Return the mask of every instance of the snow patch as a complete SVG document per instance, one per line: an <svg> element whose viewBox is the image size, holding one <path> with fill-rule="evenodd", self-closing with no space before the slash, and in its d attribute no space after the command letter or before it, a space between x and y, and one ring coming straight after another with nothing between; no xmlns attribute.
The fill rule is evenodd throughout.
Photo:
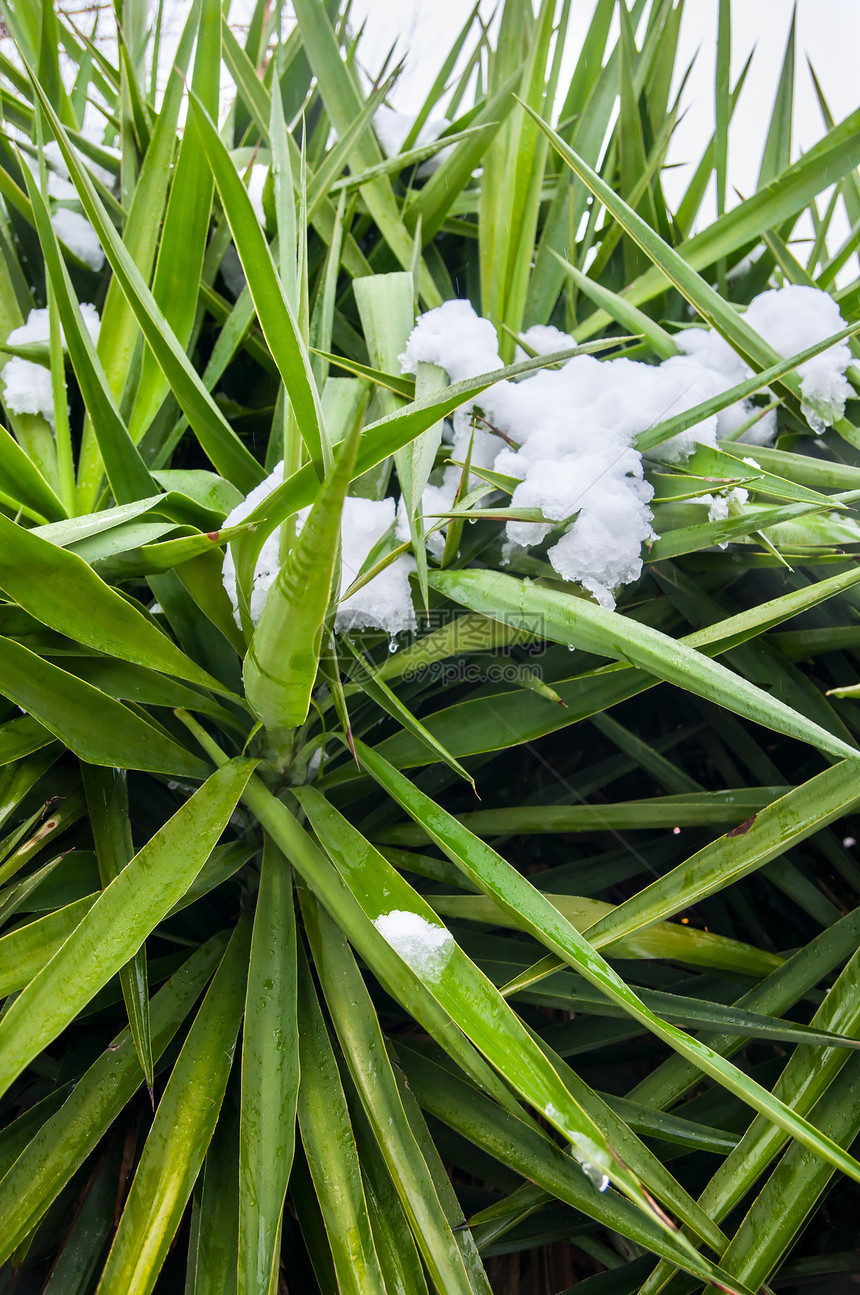
<svg viewBox="0 0 860 1295"><path fill-rule="evenodd" d="M419 976L436 979L441 975L453 952L455 944L452 936L444 926L431 923L418 914L407 910L393 910L374 919L373 924L386 941Z"/></svg>
<svg viewBox="0 0 860 1295"><path fill-rule="evenodd" d="M745 321L782 356L787 358L833 335L845 327L838 305L827 292L807 286L789 285L781 288L767 290L752 300L744 315ZM851 361L850 348L843 340L797 368L803 399L803 412L813 431L820 433L844 414L845 403L853 391L844 373ZM720 390L727 390L751 375L751 371L723 338L711 329L689 328L674 339L684 352L714 375ZM734 430L752 415L754 408L748 400L729 407L718 416L719 431L723 435ZM740 437L746 443L766 445L772 443L776 429L775 416L772 412Z"/></svg>
<svg viewBox="0 0 860 1295"><path fill-rule="evenodd" d="M252 207L260 224L265 226L265 217L263 205L263 192L270 167L261 163L253 163L250 173L245 181Z"/></svg>
<svg viewBox="0 0 860 1295"><path fill-rule="evenodd" d="M335 623L336 632L371 628L383 630L391 635L416 628L416 623L409 582L409 574L415 570L415 559L409 555L402 554L337 607ZM371 550L395 524L395 504L393 499L373 500L349 496L345 499L341 525L341 597L357 577ZM254 625L258 623L269 590L279 570L280 527L265 540L256 566L250 600L250 615ZM245 500L234 508L225 520L224 527L238 525L283 482L283 463L279 463L265 481L251 491ZM232 604L235 620L240 624L235 564L228 545L222 568L223 584ZM299 532L309 512L307 508L297 515Z"/></svg>
<svg viewBox="0 0 860 1295"><path fill-rule="evenodd" d="M603 606L614 608L616 590L641 575L641 544L654 537L650 504L653 491L643 477L642 458L633 445L637 434L718 395L747 378L751 372L729 345L712 329L692 327L676 337L682 353L657 364L576 355L555 370L543 370L518 381L499 381L454 413L451 457L462 463L472 445L472 463L519 479L510 507L540 509L548 522L508 522L506 554L542 543L560 522L564 531L546 555L559 575L588 589ZM495 328L478 316L468 300L449 301L419 317L400 359L403 373L415 373L420 361L443 367L452 383L502 368ZM763 292L746 310L745 320L782 355L790 356L845 327L837 305L825 291L792 286ZM816 432L842 415L851 389L844 375L851 358L849 348L842 342L800 367L805 414ZM649 457L672 463L685 460L699 442L714 447L718 436L733 432L755 415L755 406L744 400L700 422L649 452ZM451 467L424 492L424 514L445 512L451 505L462 470ZM568 348L575 340L552 326L534 326L522 337L540 355ZM777 431L773 411L742 433L741 441L768 445ZM743 491L709 502L715 518L746 499ZM444 539L437 533L427 545L438 554Z"/></svg>
<svg viewBox="0 0 860 1295"><path fill-rule="evenodd" d="M572 336L551 325L534 325L521 334L523 341L538 355L547 355L559 351L570 349L576 346L576 341ZM515 362L525 361L529 357L523 347L518 345L515 352Z"/></svg>
<svg viewBox="0 0 860 1295"><path fill-rule="evenodd" d="M54 171L64 180L70 181L70 173L57 142L52 140L45 144L43 151L45 157ZM115 183L115 176L111 171L97 163L80 150L76 149L77 156L81 162L105 187L112 189Z"/></svg>
<svg viewBox="0 0 860 1295"><path fill-rule="evenodd" d="M57 209L51 217L51 224L62 243L81 261L94 271L98 272L104 264L105 256L95 231L90 223L82 214L64 207Z"/></svg>
<svg viewBox="0 0 860 1295"><path fill-rule="evenodd" d="M40 415L53 425L54 421L54 409L50 367L17 357L13 357L4 365L0 373L4 386L3 401L11 413ZM12 331L6 339L9 345L22 346L28 343L48 344L50 337L49 311L45 308L31 310L25 323ZM89 303L82 303L80 308L83 322L95 344L98 338L100 319L95 306ZM66 344L61 330L61 343Z"/></svg>
<svg viewBox="0 0 860 1295"><path fill-rule="evenodd" d="M512 508L539 508L549 523L510 521L507 526L507 552L541 543L553 529L549 522L567 522L565 531L547 556L564 579L579 581L605 606L614 607L614 589L641 574L641 544L653 535L649 505L652 490L643 478L641 457L631 446L633 434L648 424L635 411L654 384L656 369L622 360L602 364L588 355L576 356L556 370L543 370L518 382L500 381L455 413L452 457L463 462L472 439L472 463L520 479L511 501ZM466 301L451 301L419 318L401 360L404 372L414 372L419 361L434 363L445 369L452 383L503 367L495 331ZM424 512L445 511L458 485L460 468L448 468L434 498L425 492ZM524 335L528 344L544 353L568 347L573 339L555 329L543 328ZM472 415L478 409L485 420L473 429Z"/></svg>

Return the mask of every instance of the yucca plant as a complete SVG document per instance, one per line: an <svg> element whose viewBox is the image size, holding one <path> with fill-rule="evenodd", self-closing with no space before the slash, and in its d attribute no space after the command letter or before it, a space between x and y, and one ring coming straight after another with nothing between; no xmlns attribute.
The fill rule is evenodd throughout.
<svg viewBox="0 0 860 1295"><path fill-rule="evenodd" d="M743 84L729 85L730 6L720 2L715 131L674 210L660 183L680 104L672 98L682 4L599 0L569 83L560 83L571 0L507 0L491 29L471 13L415 120L391 111L398 68L367 68L344 3L260 1L242 41L215 0L193 2L163 94L157 88L164 6L121 0L111 46L50 5L0 0L12 50L0 58L0 350L0 993L0 1291L57 1295L558 1292L758 1291L856 1271L860 882L850 818L860 802L856 650L860 642L860 438L853 363L860 280L849 281L860 231L860 112L835 125L819 83L822 141L792 162L793 28L754 195L726 209L728 127ZM235 88L225 114L219 91L225 68ZM701 213L713 177L718 216Z"/></svg>

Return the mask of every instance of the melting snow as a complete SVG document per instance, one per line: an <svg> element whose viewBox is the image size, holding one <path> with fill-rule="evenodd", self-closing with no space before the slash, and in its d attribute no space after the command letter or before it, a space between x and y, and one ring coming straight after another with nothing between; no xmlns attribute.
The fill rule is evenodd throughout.
<svg viewBox="0 0 860 1295"><path fill-rule="evenodd" d="M12 413L41 415L53 425L54 411L50 369L44 365L13 356L2 369L3 397L5 405ZM48 343L50 338L49 313L47 309L35 309L30 312L26 323L13 330L6 340L9 345L20 346L29 343ZM83 321L94 342L98 339L100 321L96 308L87 302L80 307Z"/></svg>
<svg viewBox="0 0 860 1295"><path fill-rule="evenodd" d="M407 910L394 910L376 917L373 924L386 941L419 976L438 978L452 955L455 945L453 938L444 926L431 923L418 914Z"/></svg>
<svg viewBox="0 0 860 1295"><path fill-rule="evenodd" d="M409 582L409 574L415 570L415 559L403 553L352 595L338 605L334 627L338 632L370 628L383 630L391 635L415 628L416 623ZM395 503L393 499L373 500L350 496L345 499L341 528L341 596L357 577L371 550L395 524ZM276 577L279 565L279 527L264 543L256 567L250 601L250 614L254 625L259 621L269 588ZM282 463L225 518L224 527L236 525L245 519L284 479ZM235 564L228 546L222 569L222 577L238 624L239 619ZM304 508L298 515L299 530L309 510Z"/></svg>

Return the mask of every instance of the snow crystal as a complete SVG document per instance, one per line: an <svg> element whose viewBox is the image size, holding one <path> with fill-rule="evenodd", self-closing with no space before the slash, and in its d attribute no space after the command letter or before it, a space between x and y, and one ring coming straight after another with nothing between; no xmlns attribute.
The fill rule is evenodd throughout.
<svg viewBox="0 0 860 1295"><path fill-rule="evenodd" d="M59 208L51 217L51 223L58 237L73 254L94 271L99 271L104 264L105 256L94 229L87 219L79 213L66 208Z"/></svg>
<svg viewBox="0 0 860 1295"><path fill-rule="evenodd" d="M48 175L48 192L49 196L61 201L76 201L78 196L73 184L51 171Z"/></svg>
<svg viewBox="0 0 860 1295"><path fill-rule="evenodd" d="M409 574L415 570L415 559L404 553L338 606L335 622L337 632L370 628L383 630L391 635L415 628L416 623L409 582ZM373 500L349 496L344 501L341 531L341 596L357 577L371 550L395 524L395 504L393 499ZM268 591L279 570L279 528L265 540L257 563L250 600L251 622L258 623ZM240 524L283 480L283 463L279 463L265 481L251 491L245 500L234 508L225 520L224 528ZM240 624L235 564L228 545L222 569L222 580L233 607L235 620ZM304 509L298 515L297 530L301 529L310 509Z"/></svg>
<svg viewBox="0 0 860 1295"><path fill-rule="evenodd" d="M47 179L49 196L62 201L76 201L78 197L77 192L72 184L68 180L63 178L53 170L49 169ZM27 154L21 154L23 160L38 183L40 179L39 163L35 158Z"/></svg>
<svg viewBox="0 0 860 1295"><path fill-rule="evenodd" d="M39 414L53 424L54 410L50 369L44 365L13 356L2 369L3 399L7 409L16 414ZM50 339L49 313L47 309L30 310L26 323L15 329L7 336L7 345L22 346L28 343L48 343ZM94 343L98 339L100 320L95 307L88 303L82 303L80 308L83 321ZM66 343L61 330L61 342Z"/></svg>
<svg viewBox="0 0 860 1295"><path fill-rule="evenodd" d="M8 361L2 371L2 377L4 385L3 398L8 410L16 414L39 414L53 424L54 418L54 409L50 369L42 365L14 357Z"/></svg>
<svg viewBox="0 0 860 1295"><path fill-rule="evenodd" d="M279 547L280 527L265 539L257 561L250 598L250 614L252 622L256 625L262 613L268 590L275 578L279 568ZM244 501L235 506L225 519L223 529L238 525L283 482L283 460L274 469L269 476L249 493ZM238 598L236 568L229 544L225 549L222 571L222 581L232 605L236 624L241 626Z"/></svg>
<svg viewBox="0 0 860 1295"><path fill-rule="evenodd" d="M845 327L838 305L828 293L811 287L791 285L764 292L752 302L745 316L746 321L782 355L787 357L831 336ZM803 412L813 430L819 433L843 416L846 401L853 391L844 375L851 358L849 346L844 340L801 365L798 370L804 403Z"/></svg>
<svg viewBox="0 0 860 1295"><path fill-rule="evenodd" d="M455 944L452 936L444 926L431 923L418 914L407 910L394 910L376 917L373 924L386 941L419 976L436 979L444 969L453 952Z"/></svg>
<svg viewBox="0 0 860 1295"><path fill-rule="evenodd" d="M416 120L415 116L398 112L382 104L374 114L374 128L382 150L388 158L396 157L402 150L407 137ZM431 119L427 120L421 128L412 147L420 147L434 142L450 124L446 119ZM425 160L418 168L418 176L422 178L431 174L437 169L450 149L440 149L439 153Z"/></svg>

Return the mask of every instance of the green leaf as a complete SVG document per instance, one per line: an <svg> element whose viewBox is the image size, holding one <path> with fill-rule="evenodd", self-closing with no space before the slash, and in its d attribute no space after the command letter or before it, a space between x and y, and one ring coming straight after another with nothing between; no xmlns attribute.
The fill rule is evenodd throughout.
<svg viewBox="0 0 860 1295"><path fill-rule="evenodd" d="M243 1031L239 1157L239 1240L238 1291L243 1295L267 1291L272 1274L276 1269L281 1216L293 1156L299 1075L299 1047L296 996L296 938L291 869L273 843L266 837L254 921Z"/></svg>
<svg viewBox="0 0 860 1295"><path fill-rule="evenodd" d="M583 273L573 264L551 249L554 255L561 265L566 276L571 279L577 288L599 307L603 308L626 332L642 335L652 350L663 358L669 358L680 353L678 347L669 333L658 324L622 297Z"/></svg>
<svg viewBox="0 0 860 1295"><path fill-rule="evenodd" d="M226 421L187 358L184 351L154 300L140 272L106 214L86 171L80 162L38 82L33 78L34 89L44 109L87 216L94 228L115 276L133 311L138 324L168 380L204 451L219 470L242 490L248 491L263 480L264 473Z"/></svg>
<svg viewBox="0 0 860 1295"><path fill-rule="evenodd" d="M308 353L247 191L232 160L209 115L193 93L190 100L192 118L200 134L230 226L261 327L285 386L296 419L317 474L321 477L326 457L327 446L319 398L314 381Z"/></svg>
<svg viewBox="0 0 860 1295"><path fill-rule="evenodd" d="M339 550L341 516L344 500L354 468L360 430L359 425L341 446L335 465L326 477L300 532L270 588L243 666L247 698L260 722L270 730L290 729L302 723L307 715L318 666L323 632Z"/></svg>
<svg viewBox="0 0 860 1295"><path fill-rule="evenodd" d="M190 339L198 303L199 280L202 269L212 201L213 184L205 153L195 126L189 123L184 130L173 172L152 288L153 298L170 324L179 342L186 345ZM209 112L217 114L220 58L220 16L216 0L206 0L201 5L192 87ZM170 388L151 350L147 350L144 355L129 431L133 442L138 443L157 412Z"/></svg>
<svg viewBox="0 0 860 1295"><path fill-rule="evenodd" d="M57 521L66 516L66 509L37 466L28 456L8 430L4 427L0 431L0 472L2 472L3 492L17 503L30 509L38 519Z"/></svg>
<svg viewBox="0 0 860 1295"><path fill-rule="evenodd" d="M305 956L299 958L298 996L301 1079L298 1095L298 1115L303 1143L332 1254L339 1291L347 1295L384 1295L385 1284L374 1244L355 1141L336 1062Z"/></svg>
<svg viewBox="0 0 860 1295"><path fill-rule="evenodd" d="M104 583L81 557L0 516L0 544L3 552L0 585L13 600L44 624L74 640L107 655L185 679L221 693L228 691L180 650L124 598Z"/></svg>
<svg viewBox="0 0 860 1295"><path fill-rule="evenodd" d="M592 984L682 1055L695 1060L700 1070L721 1083L762 1114L860 1182L860 1165L757 1083L725 1061L721 1056L651 1013L584 936L580 935L547 898L493 850L474 836L363 743L355 743L358 757L374 776L411 815L428 826L434 842L484 892L500 904L521 929L525 929L552 952L586 977ZM307 789L302 794L303 806L307 803Z"/></svg>
<svg viewBox="0 0 860 1295"><path fill-rule="evenodd" d="M734 940L692 927L664 922L604 946L603 941L595 940L595 947L607 947L607 956L621 958L664 958L691 966L699 966L758 977L768 974L781 962L777 956ZM503 927L517 927L508 916L484 896L462 895L432 895L431 900L434 910L443 916L460 920L482 922ZM614 906L592 899L541 891L578 931L591 931L615 911Z"/></svg>
<svg viewBox="0 0 860 1295"><path fill-rule="evenodd" d="M767 186L681 245L678 253L692 270L703 270L740 248L746 248L760 238L764 232L780 226L806 209L816 195L852 172L860 160L860 111L855 111ZM624 296L636 306L656 297L667 285L666 268L655 264L625 290ZM592 336L609 324L610 318L598 309L581 329L582 337Z"/></svg>
<svg viewBox="0 0 860 1295"><path fill-rule="evenodd" d="M146 937L186 891L209 856L232 813L252 770L252 762L238 761L217 771L205 783L112 880L57 954L19 996L0 1023L0 1091L5 1091L27 1064L42 1051L124 964L132 958Z"/></svg>
<svg viewBox="0 0 860 1295"><path fill-rule="evenodd" d="M81 388L113 494L119 504L149 497L155 492L155 485L129 435L128 430L115 404L89 332L84 323L45 203L34 180L25 166L24 176L30 195L40 240L61 320L70 358Z"/></svg>
<svg viewBox="0 0 860 1295"><path fill-rule="evenodd" d="M20 644L6 638L0 638L0 691L86 762L117 767L145 769L194 778L206 777L207 766L153 724L97 689L38 656ZM30 733L29 750L35 735Z"/></svg>
<svg viewBox="0 0 860 1295"><path fill-rule="evenodd" d="M701 316L712 327L754 368L761 369L773 366L779 362L778 353L748 325L742 316L709 285L675 249L671 247L606 184L538 115L527 108L539 127L562 158L574 171L654 264ZM801 399L799 379L787 373L780 382L791 393Z"/></svg>
<svg viewBox="0 0 860 1295"><path fill-rule="evenodd" d="M756 190L761 190L770 183L789 166L791 157L792 123L795 66L796 8L792 13L784 56L761 161Z"/></svg>
<svg viewBox="0 0 860 1295"><path fill-rule="evenodd" d="M123 234L124 245L144 280L149 281L156 252L171 173L171 166L184 90L184 79L194 46L200 13L199 0L192 4L178 43L160 110L140 172ZM117 278L113 277L109 285L103 313L98 348L98 354L115 400L121 399L132 366L135 347L140 337L135 313ZM102 467L97 445L91 428L85 426L78 469L79 505L84 511L94 507L101 481Z"/></svg>
<svg viewBox="0 0 860 1295"><path fill-rule="evenodd" d="M295 11L303 44L333 126L340 137L345 136L356 117L361 113L362 101L353 70L342 61L336 38L325 9L313 0L297 0ZM388 176L381 176L363 185L362 195L381 233L403 269L410 269L413 251L411 238L401 218ZM355 139L350 156L350 169L359 172L373 167L381 161L381 154L369 130ZM441 304L441 297L423 261L419 269L419 292L430 308Z"/></svg>
<svg viewBox="0 0 860 1295"><path fill-rule="evenodd" d="M464 1031L513 1086L572 1143L574 1153L599 1181L607 1177L649 1214L660 1219L633 1174L613 1158L603 1133L567 1090L514 1013L506 1009L495 988L463 952L423 899L314 788L295 789L296 797L332 859L378 930L388 939L407 968L423 982ZM405 920L408 937L398 934ZM391 924L391 937L385 936Z"/></svg>
<svg viewBox="0 0 860 1295"><path fill-rule="evenodd" d="M0 939L0 993L4 996L22 989L54 955L98 897L97 892L15 929Z"/></svg>
<svg viewBox="0 0 860 1295"><path fill-rule="evenodd" d="M405 1070L408 1083L422 1107L466 1138L552 1195L658 1255L675 1254L679 1266L687 1265L675 1235L667 1235L616 1193L597 1194L564 1151L539 1130L495 1106L483 1094L451 1071L442 1058L428 1055L411 1040L398 1041L398 1055ZM724 1290L743 1290L713 1265L704 1272L696 1266L706 1281L725 1282Z"/></svg>
<svg viewBox="0 0 860 1295"><path fill-rule="evenodd" d="M508 806L497 809L476 811L459 815L459 821L477 835L483 837L519 835L532 836L550 833L595 832L619 829L685 826L736 826L743 816L758 813L788 789L784 787L768 788L741 788L711 793L702 792L654 797L648 800L593 804L583 803L570 805ZM412 845L425 843L429 839L427 831L420 823L405 822L381 829L377 838L388 844Z"/></svg>
<svg viewBox="0 0 860 1295"><path fill-rule="evenodd" d="M792 842L802 840L846 813L860 801L856 762L843 761L789 792L749 818L636 895L588 929L588 936L598 947L682 910L783 854Z"/></svg>
<svg viewBox="0 0 860 1295"><path fill-rule="evenodd" d="M860 759L858 753L797 712L700 653L644 625L639 624L586 600L547 589L540 589L506 575L487 571L463 571L455 572L432 572L430 586L470 609L529 629L539 622L547 638L624 661L758 723L809 742L837 758Z"/></svg>
<svg viewBox="0 0 860 1295"><path fill-rule="evenodd" d="M36 1224L56 1196L93 1149L141 1085L141 1067L129 1029L125 1029L93 1063L69 1093L60 1109L44 1122L0 1182L0 1255L5 1261ZM151 1001L152 1052L156 1061L161 1057L193 1006L218 963L227 942L226 934L217 935L198 948Z"/></svg>
<svg viewBox="0 0 860 1295"><path fill-rule="evenodd" d="M237 1295L238 1219L238 1193L239 1119L232 1096L236 1089L232 1084L228 1089L215 1131L207 1151L203 1167L197 1181L191 1219L185 1295Z"/></svg>
<svg viewBox="0 0 860 1295"><path fill-rule="evenodd" d="M154 1287L213 1134L228 1080L236 1038L242 1017L250 930L248 921L239 922L174 1065L148 1136L99 1285L101 1295L147 1295Z"/></svg>
<svg viewBox="0 0 860 1295"><path fill-rule="evenodd" d="M124 771L84 765L82 773L102 886L106 887L128 863L134 854L129 816L127 787ZM154 1079L148 991L148 972L145 945L126 966L120 969L119 975L130 1026L148 1088L152 1093Z"/></svg>
<svg viewBox="0 0 860 1295"><path fill-rule="evenodd" d="M310 896L302 902L315 964L349 1070L388 1170L391 1175L425 1263L437 1289L471 1295L473 1289L460 1252L436 1192L432 1178L411 1129L402 1104L376 1013L351 951L337 926Z"/></svg>

